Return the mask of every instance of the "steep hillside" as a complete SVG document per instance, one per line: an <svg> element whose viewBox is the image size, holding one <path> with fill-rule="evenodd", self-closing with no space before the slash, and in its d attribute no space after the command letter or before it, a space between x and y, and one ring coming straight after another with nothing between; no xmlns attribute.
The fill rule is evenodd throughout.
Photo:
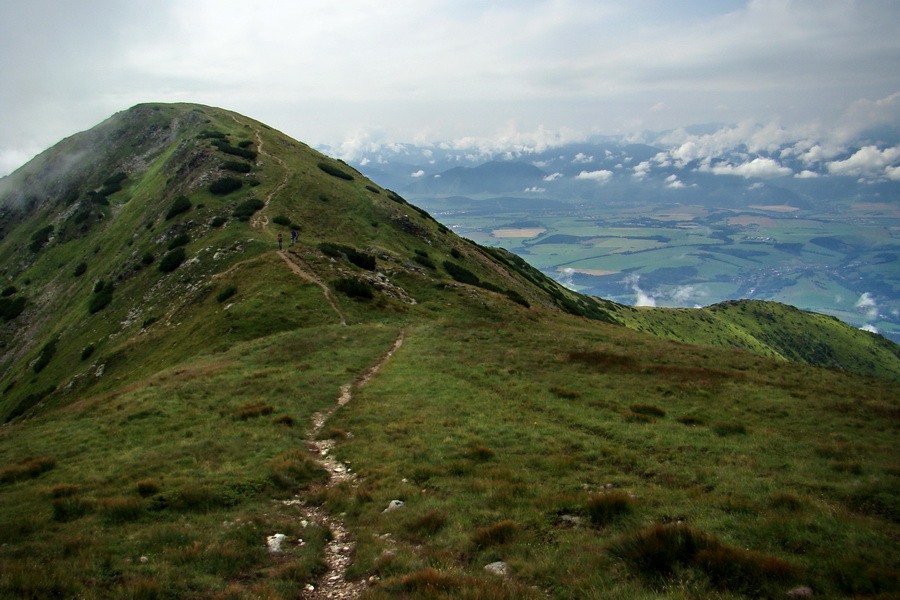
<svg viewBox="0 0 900 600"><path fill-rule="evenodd" d="M828 319L768 303L734 303L696 311L636 310L568 291L511 253L461 239L421 210L345 165L243 115L205 106L150 104L135 107L52 148L2 182L0 391L0 597L273 598L713 598L778 597L808 587L824 597L889 595L900 583L898 451L897 348ZM793 359L842 369L817 369Z"/></svg>

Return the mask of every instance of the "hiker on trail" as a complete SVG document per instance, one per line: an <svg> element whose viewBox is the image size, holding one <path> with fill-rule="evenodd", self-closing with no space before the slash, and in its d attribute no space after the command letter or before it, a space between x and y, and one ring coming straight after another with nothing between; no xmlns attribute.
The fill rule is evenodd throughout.
<svg viewBox="0 0 900 600"><path fill-rule="evenodd" d="M291 245L294 245L299 235L296 229L292 229L291 234Z"/></svg>
<svg viewBox="0 0 900 600"><path fill-rule="evenodd" d="M283 238L282 233L279 232L277 236L278 246L279 250L283 249L282 248L282 242Z"/></svg>

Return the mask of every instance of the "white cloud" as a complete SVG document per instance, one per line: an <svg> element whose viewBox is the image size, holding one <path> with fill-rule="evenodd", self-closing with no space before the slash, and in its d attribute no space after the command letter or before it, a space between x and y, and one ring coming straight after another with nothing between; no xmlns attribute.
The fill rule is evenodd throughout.
<svg viewBox="0 0 900 600"><path fill-rule="evenodd" d="M562 173L556 172L553 173L548 175L543 178L543 180L549 182L554 181L560 178L564 177Z"/></svg>
<svg viewBox="0 0 900 600"><path fill-rule="evenodd" d="M635 294L635 306L656 307L656 299L651 295L642 290L639 285L640 275L632 273L625 278L624 283L630 286Z"/></svg>
<svg viewBox="0 0 900 600"><path fill-rule="evenodd" d="M410 176L414 178L418 178L424 176L425 174L424 170L421 170L421 169L409 174L411 175Z"/></svg>
<svg viewBox="0 0 900 600"><path fill-rule="evenodd" d="M810 178L814 178L819 177L819 174L813 171L807 170L803 170L793 176L796 178L805 179Z"/></svg>
<svg viewBox="0 0 900 600"><path fill-rule="evenodd" d="M669 176L664 180L667 182L666 187L674 189L684 188L685 184L679 180L676 175L673 174Z"/></svg>
<svg viewBox="0 0 900 600"><path fill-rule="evenodd" d="M861 330L877 334L879 333L879 331L874 325L868 324L866 324L859 328L861 329Z"/></svg>
<svg viewBox="0 0 900 600"><path fill-rule="evenodd" d="M877 303L873 295L868 292L864 292L858 299L854 306L858 312L864 313L869 320L877 319L879 311Z"/></svg>
<svg viewBox="0 0 900 600"><path fill-rule="evenodd" d="M588 156L583 153L579 153L573 158L572 163L575 164L586 164L594 161L594 156Z"/></svg>
<svg viewBox="0 0 900 600"><path fill-rule="evenodd" d="M643 161L637 164L633 169L633 177L637 179L644 179L648 174L651 167L649 161Z"/></svg>
<svg viewBox="0 0 900 600"><path fill-rule="evenodd" d="M889 176L887 169L900 159L900 146L879 150L874 144L862 148L845 160L829 162L827 166L830 173L836 175L854 176L858 177L869 176Z"/></svg>
<svg viewBox="0 0 900 600"><path fill-rule="evenodd" d="M793 172L790 168L781 166L775 159L759 157L745 163L737 165L727 164L720 164L712 166L708 169L713 173L719 175L730 175L741 176L747 178L771 178L780 177L792 174Z"/></svg>
<svg viewBox="0 0 900 600"><path fill-rule="evenodd" d="M605 183L613 176L613 172L608 170L599 170L595 171L581 171L576 177L576 179L593 180L601 183Z"/></svg>
<svg viewBox="0 0 900 600"><path fill-rule="evenodd" d="M546 188L542 188L535 186L532 187L523 189L523 192L530 193L542 193L546 192Z"/></svg>

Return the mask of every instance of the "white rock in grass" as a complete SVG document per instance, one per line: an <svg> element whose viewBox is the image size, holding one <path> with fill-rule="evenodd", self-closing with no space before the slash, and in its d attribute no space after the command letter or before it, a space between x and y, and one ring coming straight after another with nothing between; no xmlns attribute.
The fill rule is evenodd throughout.
<svg viewBox="0 0 900 600"><path fill-rule="evenodd" d="M385 513L400 508L406 504L401 500L392 500L384 511L381 512Z"/></svg>
<svg viewBox="0 0 900 600"><path fill-rule="evenodd" d="M282 543L286 538L287 536L283 534L277 533L267 537L267 544L268 548L271 553L277 553L281 551L281 547Z"/></svg>
<svg viewBox="0 0 900 600"><path fill-rule="evenodd" d="M484 570L496 575L504 577L509 574L509 568L508 564L502 561L497 561L484 566Z"/></svg>

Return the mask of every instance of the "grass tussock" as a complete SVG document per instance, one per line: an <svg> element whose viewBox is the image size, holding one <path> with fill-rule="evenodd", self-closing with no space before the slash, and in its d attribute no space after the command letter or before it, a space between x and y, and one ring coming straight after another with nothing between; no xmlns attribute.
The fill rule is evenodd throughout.
<svg viewBox="0 0 900 600"><path fill-rule="evenodd" d="M328 472L301 450L295 449L284 452L273 459L269 465L269 476L271 480L277 487L285 489L293 489L306 486L312 483L324 481L328 479Z"/></svg>
<svg viewBox="0 0 900 600"><path fill-rule="evenodd" d="M63 498L75 496L77 494L81 491L81 486L76 484L61 483L53 486L47 489L47 494L52 498Z"/></svg>
<svg viewBox="0 0 900 600"><path fill-rule="evenodd" d="M602 527L631 514L634 510L635 502L633 498L626 494L621 492L614 491L594 495L589 498L585 505L585 511L590 520L593 525Z"/></svg>
<svg viewBox="0 0 900 600"><path fill-rule="evenodd" d="M7 467L0 471L0 483L6 484L22 480L33 479L54 468L57 465L55 459L48 457L40 457L22 461L18 464Z"/></svg>
<svg viewBox="0 0 900 600"><path fill-rule="evenodd" d="M274 407L257 400L256 402L245 404L235 409L233 413L235 419L242 420L247 420L269 415L274 412Z"/></svg>
<svg viewBox="0 0 900 600"><path fill-rule="evenodd" d="M663 417L667 414L665 410L654 405L637 403L639 404L631 404L629 408L630 408L632 412L653 417Z"/></svg>
<svg viewBox="0 0 900 600"><path fill-rule="evenodd" d="M555 395L559 398L566 399L576 399L581 397L581 393L578 391L560 387L554 386L549 388L549 391Z"/></svg>
<svg viewBox="0 0 900 600"><path fill-rule="evenodd" d="M62 522L68 522L76 520L94 511L94 503L90 500L76 496L55 498L51 503L53 521Z"/></svg>
<svg viewBox="0 0 900 600"><path fill-rule="evenodd" d="M726 437L736 435L745 435L749 432L747 428L744 424L729 422L719 422L713 424L711 428L715 434L721 437Z"/></svg>
<svg viewBox="0 0 900 600"><path fill-rule="evenodd" d="M471 534L470 538L474 546L480 549L495 546L507 544L514 540L519 534L521 530L520 526L513 521L507 520L477 530Z"/></svg>
<svg viewBox="0 0 900 600"><path fill-rule="evenodd" d="M566 356L568 361L584 364L594 368L624 370L636 370L640 367L638 363L633 357L602 351L570 351Z"/></svg>
<svg viewBox="0 0 900 600"><path fill-rule="evenodd" d="M448 521L446 513L438 510L432 510L424 514L417 516L405 524L406 531L415 536L430 536L435 534L445 527Z"/></svg>
<svg viewBox="0 0 900 600"><path fill-rule="evenodd" d="M158 494L162 487L155 481L151 479L144 479L136 483L136 490L140 496L146 498Z"/></svg>
<svg viewBox="0 0 900 600"><path fill-rule="evenodd" d="M132 497L116 497L112 498L107 498L100 501L100 512L106 522L112 524L119 524L137 520L145 514L145 501L140 498Z"/></svg>
<svg viewBox="0 0 900 600"><path fill-rule="evenodd" d="M678 567L687 567L699 570L706 575L714 586L720 589L737 591L753 595L762 595L769 586L785 584L796 576L795 568L778 558L752 551L728 546L712 536L700 532L688 526L680 525L659 525L624 535L613 542L608 548L609 552L629 565L637 573L654 578L669 577Z"/></svg>

